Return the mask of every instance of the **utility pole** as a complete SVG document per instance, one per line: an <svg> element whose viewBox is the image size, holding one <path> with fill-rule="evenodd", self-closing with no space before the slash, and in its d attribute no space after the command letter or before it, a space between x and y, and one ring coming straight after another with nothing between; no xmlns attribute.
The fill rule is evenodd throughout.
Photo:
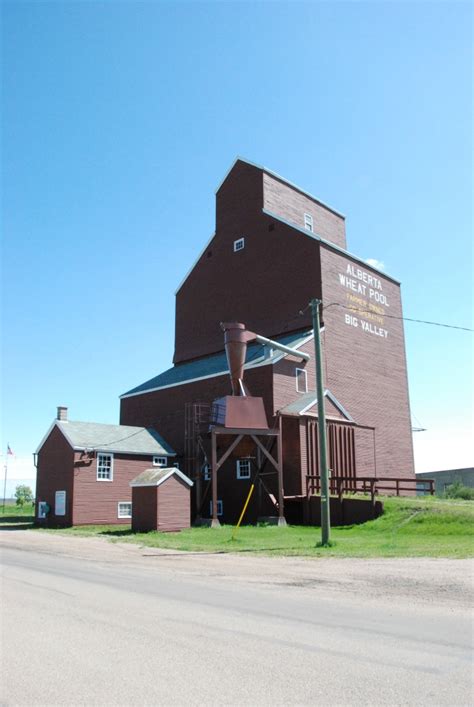
<svg viewBox="0 0 474 707"><path fill-rule="evenodd" d="M330 511L329 478L327 462L326 425L324 403L323 374L322 357L320 333L320 321L319 308L322 303L320 299L312 299L310 303L311 307L313 324L315 350L316 372L316 382L318 413L319 468L321 479L321 545L326 546L330 544Z"/></svg>

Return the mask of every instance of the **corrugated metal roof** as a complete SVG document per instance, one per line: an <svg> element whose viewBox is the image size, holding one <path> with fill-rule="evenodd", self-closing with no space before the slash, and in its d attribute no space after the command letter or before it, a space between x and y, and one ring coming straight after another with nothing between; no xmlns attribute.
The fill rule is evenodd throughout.
<svg viewBox="0 0 474 707"><path fill-rule="evenodd" d="M188 382L194 380L225 374L229 372L225 350L216 354L175 366L125 393L121 397L130 396ZM265 347L260 344L252 344L248 346L245 369L262 364L267 360L269 365L287 355L276 350L274 357L269 357ZM297 332L275 339L280 343L295 348L306 340L313 330L309 330L302 332Z"/></svg>
<svg viewBox="0 0 474 707"><path fill-rule="evenodd" d="M175 456L176 454L166 441L155 430L142 427L75 421L55 421L57 426L72 446L78 449L87 449L120 453Z"/></svg>

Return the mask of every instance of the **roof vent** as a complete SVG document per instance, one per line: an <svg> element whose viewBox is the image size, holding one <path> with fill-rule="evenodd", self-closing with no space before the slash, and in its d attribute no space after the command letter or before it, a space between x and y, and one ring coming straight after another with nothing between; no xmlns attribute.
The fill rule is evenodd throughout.
<svg viewBox="0 0 474 707"><path fill-rule="evenodd" d="M60 421L67 421L68 417L68 408L64 406L58 406L57 409L57 420Z"/></svg>

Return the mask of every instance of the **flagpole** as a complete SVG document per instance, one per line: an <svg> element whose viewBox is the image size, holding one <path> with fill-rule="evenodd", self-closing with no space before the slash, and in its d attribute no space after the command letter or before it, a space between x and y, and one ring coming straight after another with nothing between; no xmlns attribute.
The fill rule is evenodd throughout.
<svg viewBox="0 0 474 707"><path fill-rule="evenodd" d="M4 474L4 483L3 504L3 516L5 512L6 490L7 477L8 465L8 460L9 444L7 444L7 448L5 457Z"/></svg>

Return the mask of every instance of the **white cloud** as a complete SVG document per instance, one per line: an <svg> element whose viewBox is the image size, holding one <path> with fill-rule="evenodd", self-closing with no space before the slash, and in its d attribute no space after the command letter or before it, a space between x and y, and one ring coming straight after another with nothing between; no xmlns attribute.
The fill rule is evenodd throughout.
<svg viewBox="0 0 474 707"><path fill-rule="evenodd" d="M384 262L373 258L367 258L365 261L367 264L380 270L384 270L385 266Z"/></svg>

